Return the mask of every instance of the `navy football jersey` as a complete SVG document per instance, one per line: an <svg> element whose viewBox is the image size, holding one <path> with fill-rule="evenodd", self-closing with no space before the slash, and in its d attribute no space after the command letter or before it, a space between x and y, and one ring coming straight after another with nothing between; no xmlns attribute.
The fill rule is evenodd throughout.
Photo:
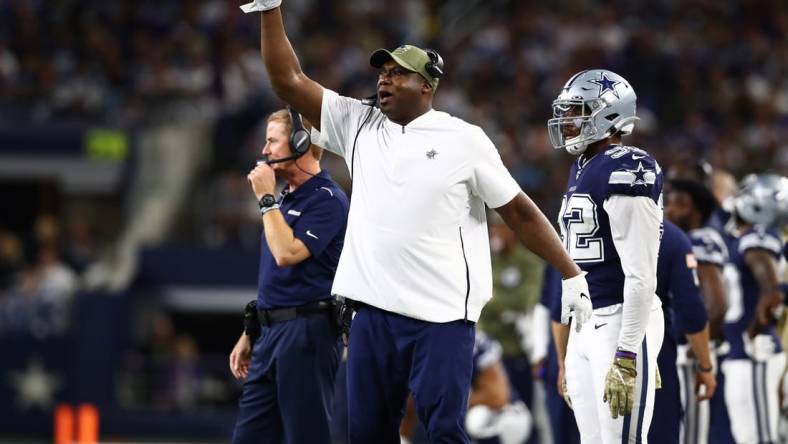
<svg viewBox="0 0 788 444"><path fill-rule="evenodd" d="M616 195L637 197L644 196L653 199L661 208L661 195L663 178L660 166L646 151L633 147L612 145L609 149L590 158L582 156L573 164L559 215L559 224L564 245L572 258L588 275L586 276L594 309L617 304L623 302L624 273L612 239L608 215L603 206L606 199Z"/></svg>
<svg viewBox="0 0 788 444"><path fill-rule="evenodd" d="M473 353L472 385L479 373L497 363L502 363L502 348L499 342L478 329L476 332ZM517 391L510 386L510 401L514 401L518 399Z"/></svg>
<svg viewBox="0 0 788 444"><path fill-rule="evenodd" d="M723 333L731 348L729 358L734 359L744 359L749 358L744 350L743 335L753 321L760 296L760 289L751 271L745 261L745 254L752 249L761 249L767 251L779 263L781 259L783 244L780 234L775 230L759 226L755 226L741 233L727 233L728 249L730 256L730 262L725 266L724 275L728 289L728 307L723 328ZM776 351L781 351L780 343L774 325L758 333L772 335Z"/></svg>

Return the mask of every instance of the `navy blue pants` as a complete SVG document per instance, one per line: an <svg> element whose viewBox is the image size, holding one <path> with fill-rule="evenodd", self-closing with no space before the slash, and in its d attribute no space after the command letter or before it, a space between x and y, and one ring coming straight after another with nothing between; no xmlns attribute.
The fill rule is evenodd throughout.
<svg viewBox="0 0 788 444"><path fill-rule="evenodd" d="M232 441L236 444L324 443L331 444L330 423L333 400L334 381L340 358L341 340L332 325L329 315L298 318L262 328L261 336L254 345L251 364L239 403L239 413Z"/></svg>
<svg viewBox="0 0 788 444"><path fill-rule="evenodd" d="M676 364L677 354L677 344L667 332L667 325L666 332L657 361L662 383L662 388L655 391L655 400L652 420L647 439L651 443L678 444L683 415L680 394L680 386Z"/></svg>
<svg viewBox="0 0 788 444"><path fill-rule="evenodd" d="M553 435L554 444L580 444L580 437L573 411L569 408L564 399L558 392L556 383L558 375L558 363L553 341L551 340L549 344L548 353L545 366L545 371L544 384L546 395L546 405L550 421L551 430Z"/></svg>
<svg viewBox="0 0 788 444"><path fill-rule="evenodd" d="M462 320L446 323L426 322L364 306L353 319L348 350L348 396L349 436L351 444L399 444L399 426L404 413L406 397L409 391L413 393L419 419L425 427L430 442L468 443L469 439L464 430L464 416L466 412L472 373L472 360L475 330L473 324Z"/></svg>

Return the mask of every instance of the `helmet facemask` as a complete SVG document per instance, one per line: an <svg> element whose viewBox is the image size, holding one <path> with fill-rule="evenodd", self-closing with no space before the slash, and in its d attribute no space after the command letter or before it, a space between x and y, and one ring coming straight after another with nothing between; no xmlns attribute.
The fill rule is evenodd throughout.
<svg viewBox="0 0 788 444"><path fill-rule="evenodd" d="M605 107L604 101L600 98L590 100L574 99L558 99L553 102L553 118L548 120L548 131L552 145L556 149L565 148L571 155L578 155L583 153L589 144L607 137L609 135L601 135L600 131L594 123L597 116ZM566 133L577 131L576 135L567 137Z"/></svg>
<svg viewBox="0 0 788 444"><path fill-rule="evenodd" d="M632 132L636 119L636 96L633 89L623 77L606 70L587 70L576 74L566 83L558 97L553 103L553 118L548 120L548 131L553 147L557 149L566 149L570 154L577 155L582 154L590 144L603 140L617 133L627 135Z"/></svg>

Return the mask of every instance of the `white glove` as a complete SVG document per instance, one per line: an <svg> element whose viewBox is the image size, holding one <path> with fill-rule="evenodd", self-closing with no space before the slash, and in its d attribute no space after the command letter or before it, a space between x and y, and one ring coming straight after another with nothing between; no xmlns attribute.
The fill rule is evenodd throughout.
<svg viewBox="0 0 788 444"><path fill-rule="evenodd" d="M275 8L281 6L281 0L254 0L250 3L239 6L244 13L248 13L260 11L267 11Z"/></svg>
<svg viewBox="0 0 788 444"><path fill-rule="evenodd" d="M576 331L580 332L583 324L589 320L593 313L593 309L587 282L585 278L586 272L581 272L580 274L568 279L562 280L561 315L561 323L565 325L569 324L570 317L574 317Z"/></svg>
<svg viewBox="0 0 788 444"><path fill-rule="evenodd" d="M769 335L763 334L759 334L752 338L751 339L746 331L742 333L745 353L757 362L763 362L775 354L776 347L773 338Z"/></svg>

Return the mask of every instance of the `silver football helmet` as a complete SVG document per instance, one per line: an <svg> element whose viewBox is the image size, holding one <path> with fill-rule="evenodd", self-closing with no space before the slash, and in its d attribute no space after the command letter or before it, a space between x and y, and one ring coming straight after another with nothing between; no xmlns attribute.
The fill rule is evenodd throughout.
<svg viewBox="0 0 788 444"><path fill-rule="evenodd" d="M625 136L632 132L636 119L636 94L627 80L617 74L607 70L596 69L582 71L574 75L564 86L557 99L553 101L553 118L548 120L548 130L552 145L556 149L565 148L570 154L577 155L582 154L589 144L606 138L618 132Z"/></svg>
<svg viewBox="0 0 788 444"><path fill-rule="evenodd" d="M736 213L740 218L749 223L780 227L788 223L788 178L775 174L763 174L759 175L751 174L742 179L739 190L733 201Z"/></svg>

